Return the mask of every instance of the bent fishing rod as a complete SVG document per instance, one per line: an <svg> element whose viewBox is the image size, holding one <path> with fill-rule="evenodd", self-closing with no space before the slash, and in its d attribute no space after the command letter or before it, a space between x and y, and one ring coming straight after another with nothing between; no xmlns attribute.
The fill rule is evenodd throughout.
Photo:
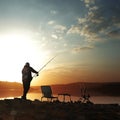
<svg viewBox="0 0 120 120"><path fill-rule="evenodd" d="M39 75L39 72L49 64L57 55L55 56L48 61L47 63L42 66L38 72ZM35 74L33 77L35 77L37 75Z"/></svg>

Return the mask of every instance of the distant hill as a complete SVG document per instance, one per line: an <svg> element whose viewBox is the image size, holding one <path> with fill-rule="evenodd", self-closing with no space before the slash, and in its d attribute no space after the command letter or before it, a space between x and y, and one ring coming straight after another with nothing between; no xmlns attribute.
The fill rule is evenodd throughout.
<svg viewBox="0 0 120 120"><path fill-rule="evenodd" d="M116 96L120 96L120 91L119 93L120 89L120 84L119 82L117 83L112 82L114 83L107 83L109 82L105 83L84 83L80 82L82 83L78 82L80 83L73 83L66 85L68 86L64 85L61 89L63 90L60 92L64 91L68 92L74 95L81 95L81 91L85 88L87 89L87 91L89 94L94 96L95 94L95 96L100 95ZM55 87L57 89L54 85L53 87Z"/></svg>
<svg viewBox="0 0 120 120"><path fill-rule="evenodd" d="M100 95L105 96L120 96L120 82L116 83L117 82L113 83L115 82L111 83L85 83L80 82L76 83L66 84L55 85L51 85L53 93L55 94L62 93L69 93L74 96L81 96L81 91L85 88L86 88L88 93L92 96L102 96ZM40 92L40 87L36 87L38 86L34 87L31 87L31 91L36 92L34 91L39 92Z"/></svg>
<svg viewBox="0 0 120 120"><path fill-rule="evenodd" d="M8 82L0 81L0 89L21 89L22 85L22 84L15 82Z"/></svg>
<svg viewBox="0 0 120 120"><path fill-rule="evenodd" d="M110 82L102 83L88 83L78 82L78 83L62 84L54 85L50 85L52 88L53 94L64 93L68 93L74 96L81 96L81 91L85 88L86 88L88 93L92 96L101 96L99 95L105 96L103 95L108 96L120 96L120 82L116 82L108 83ZM0 87L1 95L6 93L6 94L10 93L10 94L12 93L19 94L17 93L21 94L22 92L22 84L15 82L6 82L0 81ZM30 92L39 92L37 93L41 92L40 87L41 86L31 86L29 93ZM1 92L4 91L3 93Z"/></svg>
<svg viewBox="0 0 120 120"><path fill-rule="evenodd" d="M11 97L16 96L20 96L22 93L22 84L15 82L6 82L0 81L0 98Z"/></svg>

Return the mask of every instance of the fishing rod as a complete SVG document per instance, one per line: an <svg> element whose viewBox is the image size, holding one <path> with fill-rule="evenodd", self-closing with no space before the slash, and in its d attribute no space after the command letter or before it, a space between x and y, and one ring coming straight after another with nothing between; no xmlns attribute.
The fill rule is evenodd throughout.
<svg viewBox="0 0 120 120"><path fill-rule="evenodd" d="M42 66L38 72L38 73L50 63L57 55L54 56L54 57L50 59L47 63ZM35 77L37 75L35 74L33 77Z"/></svg>

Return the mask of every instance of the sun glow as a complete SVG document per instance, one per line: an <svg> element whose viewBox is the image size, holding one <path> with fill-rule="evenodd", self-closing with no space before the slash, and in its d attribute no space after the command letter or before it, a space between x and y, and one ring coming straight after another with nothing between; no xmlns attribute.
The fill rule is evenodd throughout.
<svg viewBox="0 0 120 120"><path fill-rule="evenodd" d="M48 53L46 52L41 49L35 44L34 40L32 40L32 35L28 34L20 33L12 33L8 34L4 34L0 35L0 53L1 57L0 68L0 74L1 72L0 80L5 80L11 82L21 82L21 70L26 61L32 63L33 67L34 65L36 69L40 69L38 68L43 64L45 59L45 55ZM39 53L39 57L38 55ZM36 63L36 67L35 65ZM39 59L36 59L37 58Z"/></svg>

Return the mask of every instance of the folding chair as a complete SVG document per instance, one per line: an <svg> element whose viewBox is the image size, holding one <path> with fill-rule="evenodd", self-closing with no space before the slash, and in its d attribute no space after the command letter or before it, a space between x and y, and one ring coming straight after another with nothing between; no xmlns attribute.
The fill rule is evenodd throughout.
<svg viewBox="0 0 120 120"><path fill-rule="evenodd" d="M41 86L41 91L42 93L41 102L43 98L47 98L48 101L52 101L54 99L58 100L58 97L53 96L52 94L52 90L50 86Z"/></svg>

